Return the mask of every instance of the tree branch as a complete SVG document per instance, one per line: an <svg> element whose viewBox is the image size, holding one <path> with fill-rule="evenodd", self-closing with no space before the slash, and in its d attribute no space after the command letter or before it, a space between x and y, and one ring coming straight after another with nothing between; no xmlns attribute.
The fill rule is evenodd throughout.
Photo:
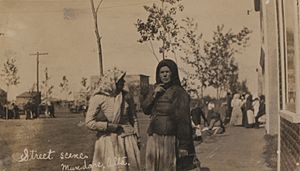
<svg viewBox="0 0 300 171"><path fill-rule="evenodd" d="M158 63L159 61L159 60L154 50L153 45L151 40L149 41L150 43L150 45L152 53L155 57Z"/></svg>
<svg viewBox="0 0 300 171"><path fill-rule="evenodd" d="M172 48L174 56L176 63L178 62L177 59L177 55L176 55L174 46L172 46Z"/></svg>
<svg viewBox="0 0 300 171"><path fill-rule="evenodd" d="M95 11L94 2L93 0L90 0L91 8L93 13Z"/></svg>
<svg viewBox="0 0 300 171"><path fill-rule="evenodd" d="M100 7L100 6L104 0L101 0L97 6L96 10L96 14L97 13Z"/></svg>

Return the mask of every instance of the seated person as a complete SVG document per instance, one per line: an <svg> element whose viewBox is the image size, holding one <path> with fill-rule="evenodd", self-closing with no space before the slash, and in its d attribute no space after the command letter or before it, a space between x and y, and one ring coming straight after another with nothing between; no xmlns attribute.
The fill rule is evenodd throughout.
<svg viewBox="0 0 300 171"><path fill-rule="evenodd" d="M225 128L222 121L220 113L216 112L215 109L215 105L212 101L208 103L208 111L207 115L208 127L208 132L210 135L213 134L221 134L225 132Z"/></svg>

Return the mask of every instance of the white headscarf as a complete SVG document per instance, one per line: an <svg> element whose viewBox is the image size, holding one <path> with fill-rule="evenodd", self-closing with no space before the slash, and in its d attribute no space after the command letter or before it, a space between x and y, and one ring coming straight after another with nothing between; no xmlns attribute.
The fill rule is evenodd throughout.
<svg viewBox="0 0 300 171"><path fill-rule="evenodd" d="M101 78L98 84L98 86L95 90L93 94L103 94L109 96L115 96L116 87L116 83L126 75L126 73L125 72L120 70L116 68L111 69L113 70L107 70Z"/></svg>
<svg viewBox="0 0 300 171"><path fill-rule="evenodd" d="M102 78L100 80L98 86L99 87L95 90L94 95L99 94L105 95L107 96L114 97L113 112L112 124L113 123L118 123L120 119L121 115L121 106L123 99L122 93L120 92L119 94L115 94L116 90L116 83L123 78L127 74L123 71L119 70L116 68L112 69L114 70L107 70L104 74Z"/></svg>

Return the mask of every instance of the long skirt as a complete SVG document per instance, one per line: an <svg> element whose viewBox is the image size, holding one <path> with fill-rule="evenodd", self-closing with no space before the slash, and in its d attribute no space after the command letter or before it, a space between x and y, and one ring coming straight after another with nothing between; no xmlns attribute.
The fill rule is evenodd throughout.
<svg viewBox="0 0 300 171"><path fill-rule="evenodd" d="M138 147L136 135L132 135L124 137L118 136L110 136L102 136L97 139L95 143L95 147L93 159L93 164L92 171L139 171L141 167L140 164L140 151Z"/></svg>
<svg viewBox="0 0 300 171"><path fill-rule="evenodd" d="M254 115L253 111L251 110L247 110L247 120L249 125L250 123L250 125L254 123L255 122Z"/></svg>
<svg viewBox="0 0 300 171"><path fill-rule="evenodd" d="M175 147L176 145L175 136L168 136L153 134L154 135L148 137L147 145L146 150L146 170L149 171L176 171L176 151Z"/></svg>
<svg viewBox="0 0 300 171"><path fill-rule="evenodd" d="M242 112L240 108L241 107L233 107L232 115L231 117L230 124L233 125L242 125Z"/></svg>

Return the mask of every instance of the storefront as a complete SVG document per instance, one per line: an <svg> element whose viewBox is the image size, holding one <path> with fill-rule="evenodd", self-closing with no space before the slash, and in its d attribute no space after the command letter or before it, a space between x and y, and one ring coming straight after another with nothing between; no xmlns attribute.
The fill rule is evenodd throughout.
<svg viewBox="0 0 300 171"><path fill-rule="evenodd" d="M279 108L280 118L279 129L280 127L279 138L279 170L300 170L299 162L300 158L300 88L300 72L299 74L300 64L299 43L300 37L299 33L300 29L299 14L299 0L281 0L278 2L278 11L280 14L279 23L280 21L280 36L281 40L280 44L282 51L280 55L280 68L279 72L280 76L280 87L281 87L279 91L280 95L280 104Z"/></svg>
<svg viewBox="0 0 300 171"><path fill-rule="evenodd" d="M261 0L260 5L262 32L262 46L266 51L266 74L264 78L265 87L264 88L268 97L276 97L276 104L275 109L268 109L277 113L278 129L278 170L285 171L291 171L300 170L300 89L300 15L299 0ZM274 101L274 99L269 99L269 101ZM275 119L271 117L270 120ZM274 113L272 116L275 117Z"/></svg>

